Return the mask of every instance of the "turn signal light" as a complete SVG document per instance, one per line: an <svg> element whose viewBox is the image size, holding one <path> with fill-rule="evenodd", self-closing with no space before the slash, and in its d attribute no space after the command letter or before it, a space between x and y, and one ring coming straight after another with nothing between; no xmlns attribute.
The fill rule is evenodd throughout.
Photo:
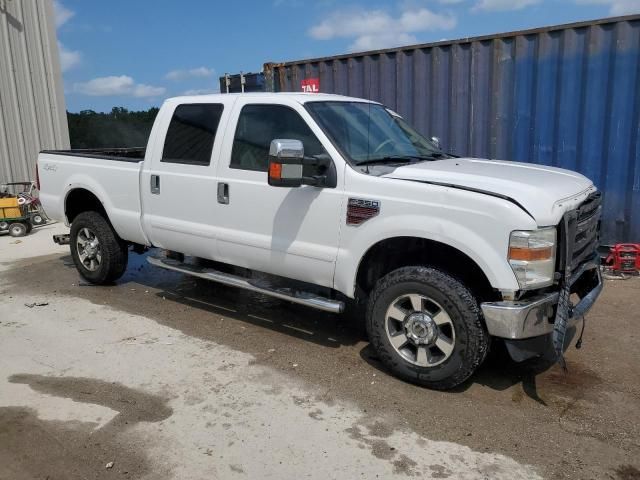
<svg viewBox="0 0 640 480"><path fill-rule="evenodd" d="M281 179L282 175L282 163L272 162L269 165L269 177L277 180Z"/></svg>
<svg viewBox="0 0 640 480"><path fill-rule="evenodd" d="M512 231L510 237L508 251L508 259L521 289L526 290L531 290L552 285L554 281L556 245L556 230L553 226L529 231Z"/></svg>
<svg viewBox="0 0 640 480"><path fill-rule="evenodd" d="M528 261L534 261L547 260L553 257L553 247L549 246L550 247L536 248L509 247L509 260Z"/></svg>

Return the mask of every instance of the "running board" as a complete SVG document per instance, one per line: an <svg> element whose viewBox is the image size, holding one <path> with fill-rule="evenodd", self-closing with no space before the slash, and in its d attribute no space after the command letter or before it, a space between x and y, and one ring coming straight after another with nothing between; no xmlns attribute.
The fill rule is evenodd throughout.
<svg viewBox="0 0 640 480"><path fill-rule="evenodd" d="M152 265L169 270L174 271L223 284L229 286L240 288L321 310L333 313L340 313L344 311L345 306L344 302L330 299L307 292L285 288L272 288L265 286L261 286L247 279L234 275L225 273L212 269L199 267L182 263L178 261L153 257L148 257L147 260Z"/></svg>

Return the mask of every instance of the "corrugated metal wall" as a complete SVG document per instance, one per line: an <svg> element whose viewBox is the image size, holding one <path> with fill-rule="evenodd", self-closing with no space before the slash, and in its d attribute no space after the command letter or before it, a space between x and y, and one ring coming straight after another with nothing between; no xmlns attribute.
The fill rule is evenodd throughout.
<svg viewBox="0 0 640 480"><path fill-rule="evenodd" d="M440 136L444 149L460 155L522 161L557 166L579 171L591 178L604 193L603 243L640 241L640 15L476 38L280 64L265 64L267 88L276 91L298 91L303 78L319 78L321 91L377 100L399 112L424 134Z"/></svg>
<svg viewBox="0 0 640 480"><path fill-rule="evenodd" d="M54 11L51 0L0 0L0 183L34 180L37 153L43 149L58 149L69 148L69 138L61 73L55 27Z"/></svg>

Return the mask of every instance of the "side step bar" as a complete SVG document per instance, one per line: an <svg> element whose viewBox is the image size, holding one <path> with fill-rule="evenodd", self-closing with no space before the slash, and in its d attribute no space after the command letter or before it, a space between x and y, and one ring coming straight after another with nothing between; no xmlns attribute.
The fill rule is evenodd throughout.
<svg viewBox="0 0 640 480"><path fill-rule="evenodd" d="M229 286L240 288L321 310L333 313L340 313L344 311L345 306L344 302L323 297L307 292L295 290L287 288L273 288L266 286L261 286L247 279L234 275L225 273L212 269L199 267L182 263L178 261L153 257L148 257L147 261L151 264L158 267L209 280Z"/></svg>

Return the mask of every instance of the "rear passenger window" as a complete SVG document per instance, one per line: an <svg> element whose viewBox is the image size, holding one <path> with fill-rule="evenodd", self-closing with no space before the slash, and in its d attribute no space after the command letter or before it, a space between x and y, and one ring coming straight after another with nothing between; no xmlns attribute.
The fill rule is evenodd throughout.
<svg viewBox="0 0 640 480"><path fill-rule="evenodd" d="M178 106L175 110L166 135L161 162L189 164L206 166L210 164L213 145L217 129L224 106L220 104L184 104Z"/></svg>
<svg viewBox="0 0 640 480"><path fill-rule="evenodd" d="M310 156L326 153L324 149L303 118L291 108L280 105L247 105L243 107L239 117L234 139L230 168L267 172L270 142L275 139L296 139L303 142L305 155Z"/></svg>

